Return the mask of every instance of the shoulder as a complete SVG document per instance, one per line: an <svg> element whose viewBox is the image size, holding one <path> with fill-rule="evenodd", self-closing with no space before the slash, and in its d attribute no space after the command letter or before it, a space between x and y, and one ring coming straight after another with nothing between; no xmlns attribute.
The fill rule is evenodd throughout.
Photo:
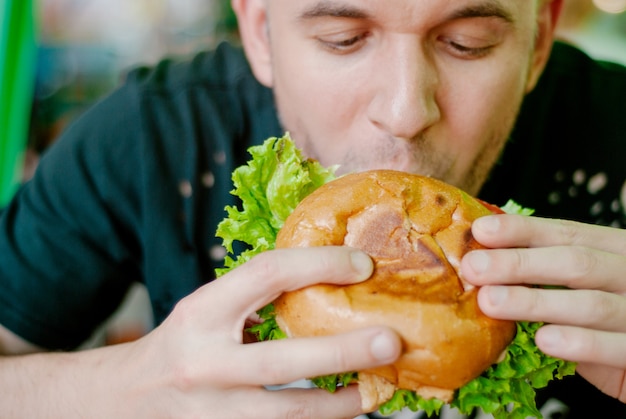
<svg viewBox="0 0 626 419"><path fill-rule="evenodd" d="M582 50L571 44L557 41L554 45L546 74L554 73L553 75L569 76L571 78L583 78L588 76L601 75L609 77L609 81L624 83L626 75L626 67L620 64L612 62L594 59ZM571 71L575 69L582 70L577 73Z"/></svg>
<svg viewBox="0 0 626 419"><path fill-rule="evenodd" d="M233 88L253 82L253 76L242 49L223 42L214 50L200 52L191 58L182 60L171 58L163 60L154 66L142 66L131 70L126 78L126 83L146 93L160 93L164 92L171 93L196 87Z"/></svg>
<svg viewBox="0 0 626 419"><path fill-rule="evenodd" d="M254 77L242 49L223 42L214 50L200 52L193 56L182 59L171 58L165 59L152 66L143 66L134 68L128 71L118 88L86 112L79 120L87 118L89 127L97 126L108 127L114 126L144 125L157 119L165 123L169 122L178 123L185 114L190 115L199 114L201 109L206 118L217 117L228 114L243 114L252 112L244 112L246 107L273 108L273 98L270 90L260 84Z"/></svg>
<svg viewBox="0 0 626 419"><path fill-rule="evenodd" d="M46 184L63 185L71 180L91 187L103 202L127 203L126 207L141 208L142 189L175 191L180 179L190 179L192 170L208 170L204 161L209 161L206 156L224 156L219 160L231 160L231 154L248 140L248 136L266 134L260 130L252 130L250 126L260 125L271 126L274 119L272 97L267 89L256 83L241 50L225 44L212 51L203 52L186 61L165 60L153 67L138 68L130 72L120 87L86 111L70 125L41 161L36 179L43 180ZM263 111L271 116L262 119ZM60 188L59 194L64 194L64 189Z"/></svg>
<svg viewBox="0 0 626 419"><path fill-rule="evenodd" d="M626 67L619 64L594 60L584 52L569 44L556 42L550 59L536 89L528 95L525 107L543 103L560 105L550 107L551 113L564 112L573 112L577 109L588 112L598 108L603 109L603 114L616 104L623 103L624 91L626 87ZM609 117L613 114L609 112Z"/></svg>
<svg viewBox="0 0 626 419"><path fill-rule="evenodd" d="M617 64L593 60L586 54L573 46L562 43L555 43L552 56L536 89L528 95L523 105L516 128L518 137L527 137L522 140L527 141L531 138L539 139L543 145L542 150L551 152L554 162L562 159L566 162L586 163L587 167L592 166L597 170L610 167L618 157L626 158L626 118L624 118L624 98L626 94L626 67ZM624 173L620 168L616 168L623 177Z"/></svg>
<svg viewBox="0 0 626 419"><path fill-rule="evenodd" d="M179 150L204 148L206 144L220 142L246 142L245 136L270 134L276 136L278 124L271 91L257 82L241 49L225 43L213 50L201 52L186 60L166 59L153 66L138 67L128 72L119 88L81 115L63 135L60 141L68 146L84 149L94 159L127 152L136 153L139 146L156 152L160 149L166 153L174 153ZM110 154L95 151L108 150L114 151Z"/></svg>
<svg viewBox="0 0 626 419"><path fill-rule="evenodd" d="M626 189L626 174L622 163L626 158L626 122L623 99L626 92L626 68L620 65L596 61L580 50L570 45L557 42L544 73L535 89L525 98L510 140L485 192L491 199L495 196L498 201L513 197L528 206L536 208L540 215L607 224L621 225L626 221L625 202L620 197Z"/></svg>
<svg viewBox="0 0 626 419"><path fill-rule="evenodd" d="M626 92L626 67L617 64L595 61L583 52L569 45L562 43L556 43L549 63L535 90L528 95L523 104L514 135L521 137L542 139L542 143L558 155L589 160L588 150L590 146L595 150L598 164L605 166L611 163L606 161L607 153L615 153L626 158L626 145L624 141L626 130L626 120L623 116L624 112L624 99Z"/></svg>
<svg viewBox="0 0 626 419"><path fill-rule="evenodd" d="M142 124L140 128L153 140L166 135L170 145L173 137L192 141L229 142L233 141L242 147L259 137L279 134L279 125L275 109L272 91L257 81L241 48L223 42L214 50L202 52L187 60L166 59L151 67L140 67L129 72L122 87L110 98L117 110L126 108L123 115L134 114L133 122Z"/></svg>

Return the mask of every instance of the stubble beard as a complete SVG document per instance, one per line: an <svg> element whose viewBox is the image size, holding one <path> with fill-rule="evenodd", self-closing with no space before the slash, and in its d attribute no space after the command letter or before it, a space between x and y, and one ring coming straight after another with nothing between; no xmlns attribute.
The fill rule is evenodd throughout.
<svg viewBox="0 0 626 419"><path fill-rule="evenodd" d="M339 165L338 174L342 174L373 169L394 169L433 177L456 186L473 195L477 196L500 157L504 149L517 116L517 111L512 117L507 118L507 122L490 133L488 139L472 161L466 173L459 175L455 175L454 170L455 159L451 155L436 149L434 140L423 134L411 141L399 140L390 137L382 138L375 142L373 147L366 148L359 146L358 149L353 148L346 152L339 162L332 162ZM305 156L314 159L324 162L321 156L323 152L305 130L299 130L295 127L293 139Z"/></svg>

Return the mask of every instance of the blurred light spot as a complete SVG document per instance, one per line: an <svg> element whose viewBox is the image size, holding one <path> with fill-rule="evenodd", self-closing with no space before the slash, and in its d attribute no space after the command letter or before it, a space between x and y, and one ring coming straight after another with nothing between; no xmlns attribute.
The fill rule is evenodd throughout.
<svg viewBox="0 0 626 419"><path fill-rule="evenodd" d="M558 182L562 182L564 181L566 176L564 172L565 171L558 171L555 175L555 180Z"/></svg>
<svg viewBox="0 0 626 419"><path fill-rule="evenodd" d="M215 162L220 165L224 164L226 161L226 153L223 151L219 151L221 152L216 152L213 156Z"/></svg>
<svg viewBox="0 0 626 419"><path fill-rule="evenodd" d="M586 174L584 170L580 169L576 171L575 171L573 175L573 180L574 184L579 185L583 184L585 182L586 178Z"/></svg>
<svg viewBox="0 0 626 419"><path fill-rule="evenodd" d="M190 182L186 180L184 180L179 183L179 193L185 198L189 198L193 195L193 190L192 186Z"/></svg>
<svg viewBox="0 0 626 419"><path fill-rule="evenodd" d="M601 214L604 209L604 205L603 202L599 201L598 200L590 209L590 215L595 216L597 216Z"/></svg>
<svg viewBox="0 0 626 419"><path fill-rule="evenodd" d="M604 173L598 173L590 178L587 185L587 189L590 194L597 194L601 190L607 185L608 181L607 175Z"/></svg>
<svg viewBox="0 0 626 419"><path fill-rule="evenodd" d="M210 188L214 187L215 181L215 177L213 173L211 172L207 172L203 174L202 179L202 183L205 187Z"/></svg>
<svg viewBox="0 0 626 419"><path fill-rule="evenodd" d="M621 205L620 207L620 203L618 200L614 200L611 204L611 211L615 213L617 213L620 211Z"/></svg>
<svg viewBox="0 0 626 419"><path fill-rule="evenodd" d="M593 2L597 8L605 12L614 14L618 14L626 11L626 0L593 0Z"/></svg>
<svg viewBox="0 0 626 419"><path fill-rule="evenodd" d="M214 245L209 249L209 253L210 257L213 261L220 261L224 259L227 253L226 249L223 246L219 245Z"/></svg>
<svg viewBox="0 0 626 419"><path fill-rule="evenodd" d="M551 205L555 205L559 203L561 201L561 197L559 192L555 191L551 193L550 193L548 197L548 201Z"/></svg>

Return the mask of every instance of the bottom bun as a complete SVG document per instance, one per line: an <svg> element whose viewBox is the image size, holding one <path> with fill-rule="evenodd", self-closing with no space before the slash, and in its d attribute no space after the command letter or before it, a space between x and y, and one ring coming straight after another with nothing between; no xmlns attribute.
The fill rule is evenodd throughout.
<svg viewBox="0 0 626 419"><path fill-rule="evenodd" d="M393 171L373 171L344 176L321 187L303 201L286 221L277 238L276 247L301 247L331 245L345 245L362 249L372 257L375 267L372 277L365 282L349 286L317 285L284 294L274 302L277 323L289 337L332 335L374 325L385 325L395 330L403 341L403 354L391 365L359 372L359 384L365 409L371 410L392 397L396 388L412 390L425 398L435 397L447 402L451 401L455 390L479 375L497 361L515 335L515 322L490 319L480 311L477 301L477 288L463 281L459 269L461 257L468 251L482 247L471 237L471 223L477 218L491 213L485 206L458 189L435 179Z"/></svg>

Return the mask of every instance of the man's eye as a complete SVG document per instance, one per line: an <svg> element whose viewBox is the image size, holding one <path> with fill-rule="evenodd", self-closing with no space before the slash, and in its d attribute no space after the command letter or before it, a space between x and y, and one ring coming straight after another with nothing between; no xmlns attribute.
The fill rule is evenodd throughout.
<svg viewBox="0 0 626 419"><path fill-rule="evenodd" d="M481 58L489 54L495 45L475 46L468 46L448 38L440 38L439 41L447 51L457 58L468 59L476 59Z"/></svg>
<svg viewBox="0 0 626 419"><path fill-rule="evenodd" d="M348 53L358 49L367 36L367 33L363 33L348 38L342 37L318 38L318 40L322 45L324 47L336 53Z"/></svg>

